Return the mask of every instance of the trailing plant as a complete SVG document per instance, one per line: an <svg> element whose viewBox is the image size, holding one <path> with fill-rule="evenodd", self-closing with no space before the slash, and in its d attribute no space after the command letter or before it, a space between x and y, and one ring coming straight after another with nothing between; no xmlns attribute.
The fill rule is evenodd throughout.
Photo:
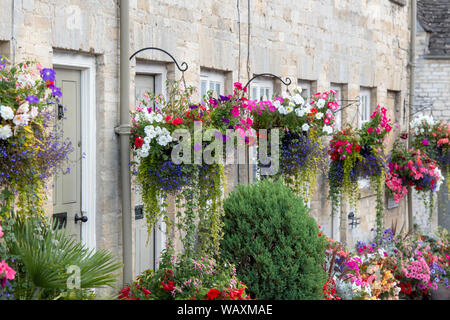
<svg viewBox="0 0 450 320"><path fill-rule="evenodd" d="M329 197L332 202L332 214L335 214L342 193L346 195L352 208L356 210L356 203L359 195L358 184L358 177L357 164L362 158L360 153L361 149L360 140L355 130L348 124L347 128L335 133L330 143L330 148L329 153L332 161L328 175L329 181Z"/></svg>
<svg viewBox="0 0 450 320"><path fill-rule="evenodd" d="M224 259L236 265L237 273L242 281L248 285L250 295L259 299L320 299L322 294L322 287L327 277L321 267L324 258L325 242L315 221L308 213L308 209L303 203L302 199L295 195L292 190L280 181L275 182L267 178L255 184L247 186L239 185L224 202L224 236L221 246L221 254Z"/></svg>
<svg viewBox="0 0 450 320"><path fill-rule="evenodd" d="M393 194L395 202L399 202L408 192L408 186L413 187L422 195L426 192L433 193L439 191L443 178L442 174L436 163L423 152L412 148L408 150L402 141L398 140L394 144L393 150L391 152L391 158L389 164L389 170L386 175L386 186L390 189ZM427 205L431 210L433 205L431 203Z"/></svg>
<svg viewBox="0 0 450 320"><path fill-rule="evenodd" d="M425 153L438 164L440 168L444 169L446 173L447 183L448 189L450 189L450 147L450 124L443 120L437 121L433 119L433 116L429 116L418 114L410 123L411 130L413 135L412 144L413 147Z"/></svg>
<svg viewBox="0 0 450 320"><path fill-rule="evenodd" d="M386 162L386 157L383 142L387 135L392 129L391 120L386 116L387 110L383 107L378 106L372 114L369 121L364 124L359 130L353 129L350 124L343 130L335 134L330 142L330 155L332 162L330 167L329 178L330 182L329 197L332 202L332 214L336 213L342 192L346 195L352 208L356 211L356 204L359 194L358 179L368 177L371 181L372 188L376 191L376 216L377 232L380 233L383 228L383 216L384 212L383 195L383 190Z"/></svg>
<svg viewBox="0 0 450 320"><path fill-rule="evenodd" d="M279 158L280 170L273 175L282 177L288 185L301 194L307 201L315 190L317 174L321 172L325 173L327 169L326 150L320 138L325 135L329 134L333 131L334 113L339 106L334 91L318 93L311 97L309 104L301 95L301 88L295 88L293 96L286 94L281 97L277 97L272 101L253 101L248 103L253 119L253 128L258 129L268 129L269 146L271 139L270 131L274 129L280 129L280 149ZM259 157L259 168L264 167L268 165ZM270 151L269 156L273 156Z"/></svg>
<svg viewBox="0 0 450 320"><path fill-rule="evenodd" d="M202 104L192 104L190 98L194 91L195 87L183 88L179 82L168 81L167 86L167 98L161 95L145 94L132 116L133 121L132 140L135 154L134 169L142 194L149 232L155 223L161 219L165 220L169 234L176 227L183 235L181 240L188 257L192 257L196 253L200 253L214 255L218 253L221 236L222 189L225 184L225 177L223 171L224 156L222 146L229 135L228 128L245 131L240 135L246 137L248 127L243 128L243 123L247 123L245 119L241 85L236 83L233 95L216 99L209 96L203 99L209 102ZM175 219L171 218L166 209L169 205L169 199L175 202L176 208ZM208 138L214 139L210 146ZM208 156L210 161L204 160ZM218 147L214 146L218 142Z"/></svg>
<svg viewBox="0 0 450 320"><path fill-rule="evenodd" d="M43 214L42 208L45 197L44 191L45 181L62 168L64 162L68 160L68 154L72 149L70 141L64 140L61 128L55 124L56 108L62 93L54 84L55 78L55 70L44 68L36 62L27 61L7 68L4 60L0 65L0 190L2 190L0 216L9 216L14 206L20 214L29 216Z"/></svg>

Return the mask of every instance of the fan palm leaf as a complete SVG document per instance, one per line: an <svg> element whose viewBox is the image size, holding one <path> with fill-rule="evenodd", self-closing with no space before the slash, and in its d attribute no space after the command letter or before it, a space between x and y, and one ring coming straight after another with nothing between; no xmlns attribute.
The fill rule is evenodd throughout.
<svg viewBox="0 0 450 320"><path fill-rule="evenodd" d="M68 283L72 274L68 272L67 268L71 266L75 266L79 268L80 282L80 289L112 287L117 280L115 272L122 267L110 252L103 250L96 250L90 249L67 234L62 230L53 230L49 227L45 228L36 227L35 223L29 219L22 221L16 218L12 231L16 240L8 245L12 254L18 256L30 280L39 292L48 289L55 289L63 291L68 289Z"/></svg>

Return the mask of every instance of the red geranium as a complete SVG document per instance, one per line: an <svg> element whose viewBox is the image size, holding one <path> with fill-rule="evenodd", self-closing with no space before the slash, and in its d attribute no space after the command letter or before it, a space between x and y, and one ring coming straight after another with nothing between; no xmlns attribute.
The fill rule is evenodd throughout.
<svg viewBox="0 0 450 320"><path fill-rule="evenodd" d="M221 293L222 292L214 288L213 288L209 290L207 294L207 300L213 300L217 298Z"/></svg>
<svg viewBox="0 0 450 320"><path fill-rule="evenodd" d="M143 140L139 135L135 140L135 146L139 148L143 146L144 141Z"/></svg>

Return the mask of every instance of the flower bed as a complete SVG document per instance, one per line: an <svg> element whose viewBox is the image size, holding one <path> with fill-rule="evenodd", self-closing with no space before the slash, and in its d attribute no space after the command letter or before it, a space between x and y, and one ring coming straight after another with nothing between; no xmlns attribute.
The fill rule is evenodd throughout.
<svg viewBox="0 0 450 320"><path fill-rule="evenodd" d="M450 259L448 243L448 233L439 233L434 237L426 237L420 234L406 235L395 235L392 230L386 229L382 235L377 237L369 244L358 242L354 253L349 252L342 244L329 239L325 268L328 273L328 279L324 286L324 298L329 300L352 299L427 299L431 297L431 292L436 290L440 287L449 288L447 275L450 267Z"/></svg>
<svg viewBox="0 0 450 320"><path fill-rule="evenodd" d="M134 283L122 289L119 295L119 300L250 300L245 291L246 286L236 278L236 269L229 265L220 265L212 258L208 256L200 257L197 259L189 259L179 260L174 254L169 261L163 260L157 271L149 270L140 275Z"/></svg>

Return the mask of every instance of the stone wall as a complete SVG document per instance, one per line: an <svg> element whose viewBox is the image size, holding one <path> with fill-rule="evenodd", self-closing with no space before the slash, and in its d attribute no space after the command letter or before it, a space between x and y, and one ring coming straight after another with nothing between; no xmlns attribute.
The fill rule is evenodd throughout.
<svg viewBox="0 0 450 320"><path fill-rule="evenodd" d="M247 1L229 1L207 0L187 1L181 0L159 1L131 0L131 52L150 45L163 48L170 52L180 61L186 61L190 66L185 76L188 84L199 86L201 67L228 72L228 85L236 81L244 82L255 73L270 72L294 80L311 80L318 91L329 89L331 83L341 84L344 89L343 99L349 100L357 98L361 86L372 88L374 104L388 105L388 91L398 93L398 104L403 105L407 88L407 52L402 48L407 48L409 39L408 20L408 8L387 0L311 0L286 2L282 0L251 0L250 20L248 14ZM42 0L16 1L14 26L16 61L28 57L36 58L46 65L51 64L53 51L57 50L84 53L95 57L97 66L96 94L97 98L97 247L110 249L121 259L121 222L119 164L119 144L113 128L118 125L119 95L118 68L119 50L118 34L119 20L118 1ZM336 237L348 241L351 246L354 240L366 240L372 237L370 229L375 226L375 198L368 193L360 203L357 215L361 218L361 224L353 231L346 224L347 208L343 206L342 233ZM319 178L319 189L311 203L312 212L328 235L331 231L326 179ZM11 20L10 1L0 0L0 41L11 43ZM139 55L141 61L165 62L173 72L167 77L179 79L181 75L163 54L151 52ZM343 120L355 124L356 107L349 107L343 113ZM390 217L403 217L407 213L402 206L389 211ZM396 121L402 129L404 116L401 111ZM246 181L245 169L241 168L241 183ZM135 74L135 61L132 61L131 75ZM393 105L388 111L394 115Z"/></svg>
<svg viewBox="0 0 450 320"><path fill-rule="evenodd" d="M430 35L418 24L417 24L417 35L416 48L417 52L416 59L416 72L415 101L414 105L416 112L420 112L423 108L425 114L430 114L431 110L434 118L449 121L450 119L450 56L446 59L432 59L425 56L429 54L428 43Z"/></svg>
<svg viewBox="0 0 450 320"><path fill-rule="evenodd" d="M417 24L416 55L416 70L415 75L416 79L415 94L414 112L432 115L435 120L441 120L450 121L450 57L443 57L439 59L427 57L429 53L429 42L430 34L423 29L419 22ZM422 197L414 197L414 206L418 225L424 225L426 232L433 233L438 224L450 229L450 206L448 184L444 182L438 196L435 196L435 208L431 221L429 218L429 211L424 208ZM447 179L449 176L443 172Z"/></svg>

